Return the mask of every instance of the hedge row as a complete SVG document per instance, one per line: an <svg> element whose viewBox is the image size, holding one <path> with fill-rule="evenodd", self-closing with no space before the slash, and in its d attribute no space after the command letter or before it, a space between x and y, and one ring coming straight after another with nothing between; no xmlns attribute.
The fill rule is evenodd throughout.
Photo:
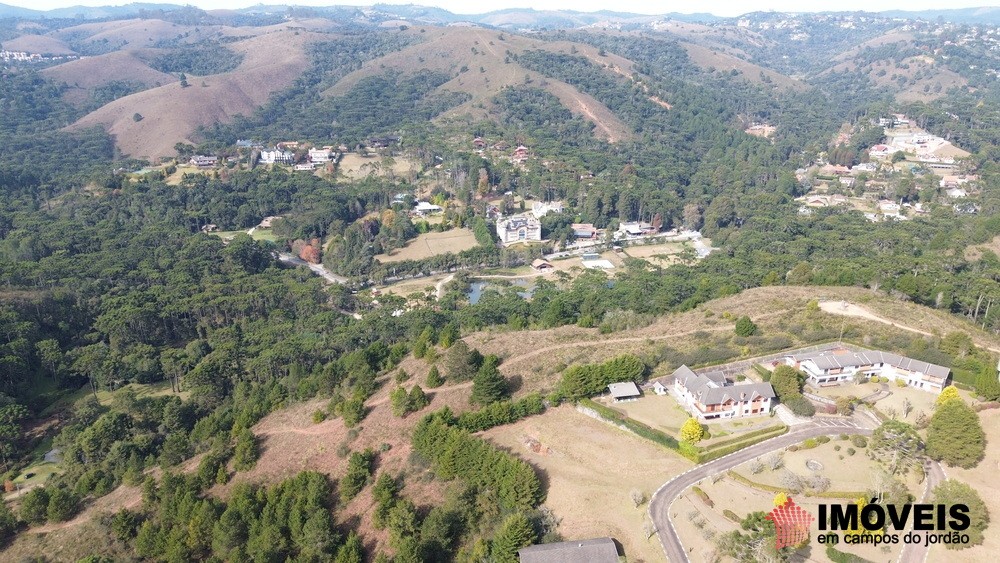
<svg viewBox="0 0 1000 563"><path fill-rule="evenodd" d="M727 476L749 487L769 492L792 494L789 490L785 488L756 482L734 471L731 470L727 472ZM856 491L828 491L824 492L800 493L805 496L819 498L848 499L852 500L865 497L867 493Z"/></svg>
<svg viewBox="0 0 1000 563"><path fill-rule="evenodd" d="M499 425L510 424L529 416L539 414L544 411L544 404L540 395L534 393L516 401L503 401L494 403L475 411L470 411L463 413L457 418L456 425L470 432L479 432Z"/></svg>
<svg viewBox="0 0 1000 563"><path fill-rule="evenodd" d="M700 499L706 505L711 508L714 507L714 503L708 495L698 486L693 486L692 490Z"/></svg>
<svg viewBox="0 0 1000 563"><path fill-rule="evenodd" d="M632 432L674 451L698 464L699 450L664 433L632 419L619 412L599 404L584 397L577 402L582 405L596 412L604 419L615 424L620 424Z"/></svg>
<svg viewBox="0 0 1000 563"><path fill-rule="evenodd" d="M781 426L776 428L774 432L736 443L731 445L702 452L698 459L698 463L704 463L741 450L748 447L764 441L768 439L782 435L788 432L788 426Z"/></svg>
<svg viewBox="0 0 1000 563"><path fill-rule="evenodd" d="M781 429L788 429L785 425L780 424L775 426L771 426L748 432L742 433L729 439L718 442L709 446L704 449L709 451L732 444L742 442L758 436L776 433Z"/></svg>
<svg viewBox="0 0 1000 563"><path fill-rule="evenodd" d="M637 435L661 445L698 464L719 458L770 438L784 434L788 431L788 427L783 425L755 431L739 437L739 440L730 440L716 445L708 449L702 449L686 442L682 442L660 431L634 420L619 412L599 404L589 399L584 398L577 401L582 405L595 411L599 416L612 423L621 425Z"/></svg>

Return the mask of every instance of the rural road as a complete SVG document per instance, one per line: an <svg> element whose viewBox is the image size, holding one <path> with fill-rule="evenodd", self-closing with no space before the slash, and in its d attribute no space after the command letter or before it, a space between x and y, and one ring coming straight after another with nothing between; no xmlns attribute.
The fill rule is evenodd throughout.
<svg viewBox="0 0 1000 563"><path fill-rule="evenodd" d="M349 279L332 273L321 264L313 264L305 261L289 253L279 253L279 260L284 263L299 266L304 266L308 268L316 274L322 277L332 283L337 283L343 285L348 283Z"/></svg>
<svg viewBox="0 0 1000 563"><path fill-rule="evenodd" d="M670 515L670 509L675 500L688 488L711 476L725 471L760 456L779 450L808 438L832 434L870 434L871 430L861 418L849 419L839 419L817 418L810 423L781 436L767 440L734 453L693 468L675 477L660 487L649 501L649 514L668 560L677 563L689 561L683 545L673 526Z"/></svg>
<svg viewBox="0 0 1000 563"><path fill-rule="evenodd" d="M942 467L938 462L930 460L925 460L924 467L926 477L924 492L919 502L924 503L929 502L934 488L947 478ZM929 546L925 546L921 538L921 543L903 544L903 548L900 553L897 563L923 563L927 558L929 550ZM927 531L917 532L922 538L928 534Z"/></svg>

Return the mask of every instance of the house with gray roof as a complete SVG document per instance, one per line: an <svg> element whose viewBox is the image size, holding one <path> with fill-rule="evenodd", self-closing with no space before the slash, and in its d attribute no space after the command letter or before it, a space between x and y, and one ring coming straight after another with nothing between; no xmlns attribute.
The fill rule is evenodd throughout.
<svg viewBox="0 0 1000 563"><path fill-rule="evenodd" d="M518 553L520 563L619 563L619 557L617 547L610 537L553 543L537 545L521 548Z"/></svg>
<svg viewBox="0 0 1000 563"><path fill-rule="evenodd" d="M866 378L873 376L885 377L893 381L903 381L909 386L939 394L949 384L950 368L887 352L866 350L859 352L840 351L793 355L786 356L784 360L786 364L801 370L807 375L809 383L818 386L829 386L838 385L854 380L857 375Z"/></svg>
<svg viewBox="0 0 1000 563"><path fill-rule="evenodd" d="M720 370L700 374L693 371L684 364L673 373L673 393L683 407L693 416L703 421L734 418L769 414L776 398L773 388L769 383L732 384Z"/></svg>
<svg viewBox="0 0 1000 563"><path fill-rule="evenodd" d="M541 226L540 222L534 215L528 214L519 214L504 218L498 219L496 226L498 236L504 245L508 245L520 242L536 242L541 241Z"/></svg>
<svg viewBox="0 0 1000 563"><path fill-rule="evenodd" d="M633 401L639 399L641 395L640 391L634 382L629 381L625 382L613 383L607 386L614 402Z"/></svg>

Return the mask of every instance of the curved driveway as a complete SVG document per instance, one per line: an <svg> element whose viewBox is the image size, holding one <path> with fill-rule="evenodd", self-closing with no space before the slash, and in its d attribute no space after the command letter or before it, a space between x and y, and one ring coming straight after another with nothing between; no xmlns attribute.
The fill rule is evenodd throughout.
<svg viewBox="0 0 1000 563"><path fill-rule="evenodd" d="M702 465L697 466L680 475L675 477L660 487L652 497L649 503L649 514L668 560L674 563L680 563L688 560L685 550L671 522L669 511L671 506L684 490L706 478L722 472L760 456L779 450L808 438L834 434L859 434L870 435L872 430L859 423L857 419L829 419L823 418L792 428L789 433L762 442Z"/></svg>

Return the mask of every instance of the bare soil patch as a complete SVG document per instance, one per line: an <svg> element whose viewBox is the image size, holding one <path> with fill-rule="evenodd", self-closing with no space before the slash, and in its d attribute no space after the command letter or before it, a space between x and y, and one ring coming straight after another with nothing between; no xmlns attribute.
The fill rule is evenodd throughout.
<svg viewBox="0 0 1000 563"><path fill-rule="evenodd" d="M656 536L647 540L642 529L647 517L645 504L636 509L630 497L631 489L639 489L647 498L665 481L691 467L690 462L645 440L579 413L570 406L565 405L515 424L494 428L482 434L485 438L525 459L544 473L549 485L546 504L560 520L558 531L566 540L610 536L620 541L630 562L647 562L662 561L663 553Z"/></svg>

